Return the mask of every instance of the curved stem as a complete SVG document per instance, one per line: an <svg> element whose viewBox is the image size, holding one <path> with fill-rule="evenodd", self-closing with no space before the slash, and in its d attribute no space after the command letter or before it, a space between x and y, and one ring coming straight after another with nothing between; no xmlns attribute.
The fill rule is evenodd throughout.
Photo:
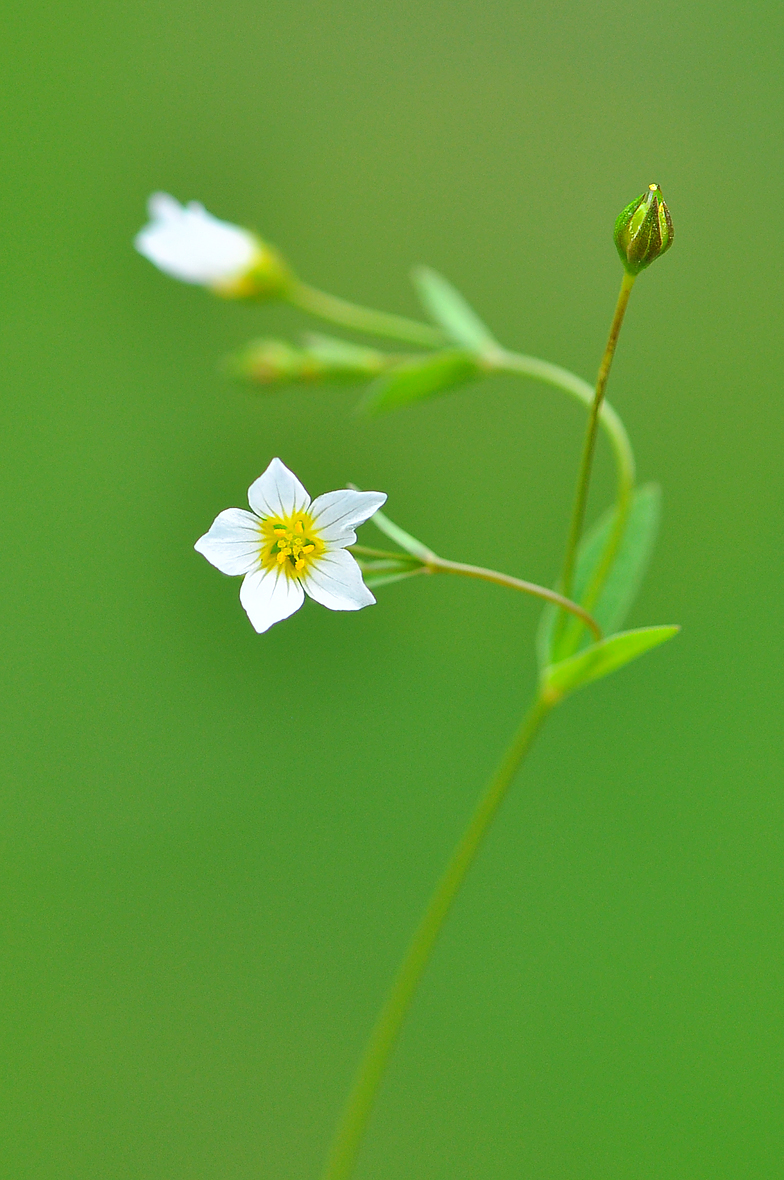
<svg viewBox="0 0 784 1180"><path fill-rule="evenodd" d="M495 571L481 567L447 560L432 554L425 566L435 572L450 573L484 580L521 591L554 604L575 616L592 631L596 640L600 641L602 637L601 629L589 613L581 606L553 590Z"/></svg>
<svg viewBox="0 0 784 1180"><path fill-rule="evenodd" d="M431 348L442 347L449 342L444 333L438 328L403 317L366 308L324 292L296 280L285 293L288 301L303 310L334 323L376 336L386 337Z"/></svg>
<svg viewBox="0 0 784 1180"><path fill-rule="evenodd" d="M568 393L586 407L591 408L595 397L595 391L589 383L566 369L536 358L505 350L501 351L492 358L491 366L492 370L532 377L559 388ZM619 505L630 498L636 476L634 455L628 435L618 414L608 402L602 401L599 412L599 422L606 434L616 460Z"/></svg>
<svg viewBox="0 0 784 1180"><path fill-rule="evenodd" d="M524 719L497 771L481 797L465 832L455 849L446 869L429 902L370 1037L332 1147L323 1180L345 1180L350 1175L390 1056L412 1000L453 902L516 773L552 705L539 697Z"/></svg>
<svg viewBox="0 0 784 1180"><path fill-rule="evenodd" d="M601 640L602 632L595 620L583 607L549 588L486 568L441 558L394 525L388 518L377 512L377 524L383 524L385 531L391 528L418 546L419 555L378 550L355 544L349 546L349 551L360 557L368 557L420 564L424 573L449 573L482 580L517 590L551 603L572 614L592 631L597 641Z"/></svg>

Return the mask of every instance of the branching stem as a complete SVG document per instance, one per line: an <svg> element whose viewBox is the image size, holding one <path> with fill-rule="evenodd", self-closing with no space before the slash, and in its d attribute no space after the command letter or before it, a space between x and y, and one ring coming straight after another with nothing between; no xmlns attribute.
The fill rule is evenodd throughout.
<svg viewBox="0 0 784 1180"><path fill-rule="evenodd" d="M604 398L604 390L633 280L625 275L595 390L574 374L556 365L494 346L482 359L485 369L532 377L564 390L591 410L578 480L578 488L564 564L563 594L494 571L439 558L395 526L383 530L409 548L409 554L396 554L355 546L353 552L370 557L420 562L423 570L461 575L495 582L553 602L588 626L598 640L602 634L589 612L614 559L628 519L635 478L634 454L621 419ZM348 1180L390 1057L406 1015L458 891L501 804L542 723L555 704L539 695L524 719L494 777L490 781L429 902L373 1030L361 1062L330 1153L323 1180ZM584 520L598 425L604 429L614 452L617 470L617 516L601 560L581 606L569 600L576 556ZM350 328L429 347L439 347L449 342L438 328L362 308L298 283L290 300L305 310Z"/></svg>

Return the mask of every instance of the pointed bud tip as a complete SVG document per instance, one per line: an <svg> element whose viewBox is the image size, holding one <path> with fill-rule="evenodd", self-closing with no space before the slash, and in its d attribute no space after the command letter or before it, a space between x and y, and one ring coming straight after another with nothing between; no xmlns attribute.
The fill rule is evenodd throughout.
<svg viewBox="0 0 784 1180"><path fill-rule="evenodd" d="M668 250L674 238L674 231L671 216L658 184L652 182L643 194L627 205L617 218L614 229L614 240L624 266L629 274L635 276L657 258Z"/></svg>

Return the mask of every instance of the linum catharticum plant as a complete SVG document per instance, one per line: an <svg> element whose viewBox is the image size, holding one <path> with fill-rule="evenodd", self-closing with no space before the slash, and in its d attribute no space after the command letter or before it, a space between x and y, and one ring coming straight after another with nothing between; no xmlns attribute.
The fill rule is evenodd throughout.
<svg viewBox="0 0 784 1180"><path fill-rule="evenodd" d="M151 222L136 236L136 248L166 273L229 298L251 300L281 299L344 328L404 343L413 351L391 353L328 336L309 334L298 347L282 340L257 340L229 360L229 370L238 377L267 386L338 381L370 384L361 404L368 414L386 413L500 371L536 379L562 390L585 405L588 417L562 567L556 590L540 586L497 571L443 558L381 513L386 494L348 488L311 499L295 475L276 457L248 490L251 511L233 508L221 512L195 548L223 573L243 576L240 599L257 633L296 612L307 595L332 610L357 610L376 601L370 589L418 576L444 573L484 580L538 597L545 602L537 639L540 673L534 699L480 800L427 906L372 1031L328 1157L323 1180L343 1180L350 1174L394 1044L450 908L510 785L547 715L572 692L605 676L674 636L679 628L670 624L619 631L643 576L653 545L659 517L659 490L654 484L636 488L633 451L621 420L604 396L617 341L636 276L673 244L673 223L657 184L652 184L616 218L614 238L625 272L595 387L550 362L512 352L499 343L463 298L443 277L427 267L415 270L413 280L431 324L361 307L309 286L294 275L279 253L248 230L217 220L195 201L184 207L164 193L150 199ZM605 431L616 461L616 503L585 533L585 515L598 429ZM355 529L371 517L395 549L357 545Z"/></svg>

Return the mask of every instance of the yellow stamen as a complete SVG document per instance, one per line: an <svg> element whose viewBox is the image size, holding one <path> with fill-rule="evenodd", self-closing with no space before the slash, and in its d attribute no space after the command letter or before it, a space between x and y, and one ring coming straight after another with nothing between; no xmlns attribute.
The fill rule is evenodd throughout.
<svg viewBox="0 0 784 1180"><path fill-rule="evenodd" d="M260 521L261 544L260 551L261 564L266 568L278 570L290 577L300 578L306 575L313 560L318 558L327 550L309 513L305 512L289 516L268 517Z"/></svg>

